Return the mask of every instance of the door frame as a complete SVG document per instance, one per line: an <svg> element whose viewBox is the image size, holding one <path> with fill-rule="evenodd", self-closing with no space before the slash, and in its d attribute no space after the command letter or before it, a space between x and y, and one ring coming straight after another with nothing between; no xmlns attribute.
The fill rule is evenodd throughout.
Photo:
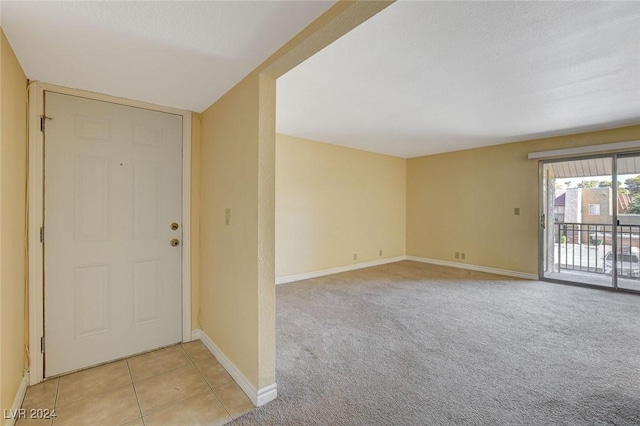
<svg viewBox="0 0 640 426"><path fill-rule="evenodd" d="M539 180L538 184L539 200L539 210L538 214L540 219L539 228L539 276L541 281L551 282L582 287L609 290L613 291L617 289L617 274L615 261L613 267L613 272L611 278L611 286L604 286L546 277L544 269L545 252L548 248L545 242L545 235L549 226L554 226L555 224L545 206L548 200L545 199L545 190L543 187L546 177L544 173L544 166L548 164L565 162L604 158L610 158L612 170L611 172L612 182L614 182L613 177L616 176L616 152L611 153L593 154L570 156L566 157L543 159L539 160ZM614 205L612 219L612 251L617 250L617 228L615 225L617 218L617 203L612 201ZM613 200L617 200L617 187L613 184Z"/></svg>
<svg viewBox="0 0 640 426"><path fill-rule="evenodd" d="M44 134L40 131L41 119L44 114L44 95L45 91L156 111L182 116L182 225L183 235L181 272L182 284L182 342L192 341L191 318L191 215L191 112L132 100L34 81L28 87L28 268L29 366L29 381L31 385L42 382L44 378L44 358L41 349L41 340L44 336L44 266L43 245L40 239L40 230L44 225Z"/></svg>

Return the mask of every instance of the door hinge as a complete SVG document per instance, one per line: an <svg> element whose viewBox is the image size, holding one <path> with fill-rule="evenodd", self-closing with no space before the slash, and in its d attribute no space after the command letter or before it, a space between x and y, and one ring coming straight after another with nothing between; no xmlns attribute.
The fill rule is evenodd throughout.
<svg viewBox="0 0 640 426"><path fill-rule="evenodd" d="M545 214L542 214L541 216L541 220L540 225L542 229L546 229L546 223L545 218L546 218Z"/></svg>
<svg viewBox="0 0 640 426"><path fill-rule="evenodd" d="M43 335L41 338L41 353L44 353L45 351L45 338Z"/></svg>
<svg viewBox="0 0 640 426"><path fill-rule="evenodd" d="M40 242L43 243L44 243L44 227L41 227L40 230Z"/></svg>
<svg viewBox="0 0 640 426"><path fill-rule="evenodd" d="M40 126L41 132L44 132L45 130L45 120L50 120L53 118L42 115L40 118Z"/></svg>

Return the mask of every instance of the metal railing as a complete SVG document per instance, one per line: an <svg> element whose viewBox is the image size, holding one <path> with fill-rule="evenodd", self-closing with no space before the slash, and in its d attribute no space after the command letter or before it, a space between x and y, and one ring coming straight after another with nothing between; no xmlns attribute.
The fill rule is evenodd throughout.
<svg viewBox="0 0 640 426"><path fill-rule="evenodd" d="M554 224L555 262L560 270L578 271L602 274L611 274L614 259L612 246L614 225L609 224L568 223L560 222ZM638 279L640 274L640 225L617 225L617 262L618 276Z"/></svg>

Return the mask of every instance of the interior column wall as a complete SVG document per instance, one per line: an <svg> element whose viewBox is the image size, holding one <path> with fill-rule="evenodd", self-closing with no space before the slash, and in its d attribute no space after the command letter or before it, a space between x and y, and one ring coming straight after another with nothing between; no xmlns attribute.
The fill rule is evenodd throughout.
<svg viewBox="0 0 640 426"><path fill-rule="evenodd" d="M268 248L273 235L273 213L268 211L273 196L274 144L275 109L274 80L256 73L252 73L206 110L202 114L201 180L201 217L207 219L201 221L201 321L203 330L256 389L275 383L275 307L273 263L273 248Z"/></svg>
<svg viewBox="0 0 640 426"><path fill-rule="evenodd" d="M276 116L276 80L272 77L260 74L259 79L259 105L258 164L258 264L258 310L257 314L258 340L258 389L262 389L275 383L276 350L275 309L275 196L275 138Z"/></svg>

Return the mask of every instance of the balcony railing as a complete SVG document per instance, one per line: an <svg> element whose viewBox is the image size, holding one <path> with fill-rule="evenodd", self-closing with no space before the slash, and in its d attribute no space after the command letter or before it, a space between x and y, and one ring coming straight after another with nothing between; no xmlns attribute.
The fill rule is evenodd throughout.
<svg viewBox="0 0 640 426"><path fill-rule="evenodd" d="M554 223L554 229L555 261L560 271L565 270L587 272L601 274L610 274L614 257L612 252L613 232L614 226L610 224L564 223ZM617 248L618 258L617 262L618 276L638 279L640 267L638 260L640 249L640 225L618 225L617 230Z"/></svg>

